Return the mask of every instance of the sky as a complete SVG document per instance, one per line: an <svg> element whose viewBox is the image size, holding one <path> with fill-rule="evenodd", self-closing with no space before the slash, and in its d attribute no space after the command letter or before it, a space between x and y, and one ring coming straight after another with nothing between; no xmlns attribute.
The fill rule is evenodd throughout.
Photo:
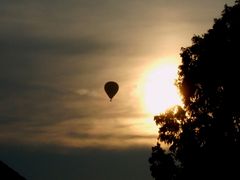
<svg viewBox="0 0 240 180"><path fill-rule="evenodd" d="M152 180L148 160L151 154L151 147L157 143L158 127L154 124L153 117L175 104L182 104L175 85L174 81L177 77L177 68L181 61L180 55L181 47L190 47L192 35L201 35L213 26L214 18L219 18L225 4L234 5L234 0L143 0L43 0L39 1L35 0L0 0L0 132L0 159L13 168L29 180L69 180L90 179L106 180L110 179L121 180ZM119 90L111 102L104 91L104 84L108 81L116 81L119 85Z"/></svg>

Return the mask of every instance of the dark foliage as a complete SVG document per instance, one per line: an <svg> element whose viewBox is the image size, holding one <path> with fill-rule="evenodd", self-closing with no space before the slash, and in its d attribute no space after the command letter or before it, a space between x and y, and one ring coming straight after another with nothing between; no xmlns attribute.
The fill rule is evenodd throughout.
<svg viewBox="0 0 240 180"><path fill-rule="evenodd" d="M23 177L17 172L1 161L0 162L0 179L3 180L27 180Z"/></svg>
<svg viewBox="0 0 240 180"><path fill-rule="evenodd" d="M233 7L225 5L221 18L215 19L213 27L206 33L200 36L194 36L192 39L192 46L182 49L181 55L182 59L182 63L179 67L178 79L176 83L182 95L184 107L174 107L167 112L153 118L159 127L159 144L164 143L169 145L169 149L165 152L158 143L152 150L152 155L149 160L151 167L152 176L156 179L166 180L193 179L225 179L229 180L234 179L240 179L240 168L239 164L240 160L240 143L239 139L240 123L240 89L239 82L240 72L239 68L240 56L240 1L238 0Z"/></svg>

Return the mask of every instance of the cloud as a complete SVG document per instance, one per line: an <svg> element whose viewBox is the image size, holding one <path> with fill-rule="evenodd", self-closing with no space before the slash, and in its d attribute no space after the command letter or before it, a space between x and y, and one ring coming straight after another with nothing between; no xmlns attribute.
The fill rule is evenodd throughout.
<svg viewBox="0 0 240 180"><path fill-rule="evenodd" d="M81 88L83 89L78 89L77 92L80 96L88 96L96 98L96 97L100 97L101 96L98 91L94 90L92 90Z"/></svg>
<svg viewBox="0 0 240 180"><path fill-rule="evenodd" d="M132 121L129 117L125 119L121 116L113 115L109 117L100 115L97 119L94 113L81 118L82 117L77 117L73 119L67 119L66 115L61 121L61 119L53 121L37 122L37 120L41 120L39 117L33 121L28 122L26 121L20 121L16 122L16 118L12 123L3 123L0 129L1 130L0 141L1 143L6 142L10 140L16 144L33 144L37 145L50 144L48 145L54 144L58 146L68 147L73 148L73 147L82 148L91 147L109 149L116 149L123 148L123 149L136 146L141 147L150 146L154 144L157 136L157 134L152 131L148 131L147 128L149 128L144 119L135 119L136 122ZM55 118L58 116L54 116L51 118Z"/></svg>
<svg viewBox="0 0 240 180"><path fill-rule="evenodd" d="M8 57L7 55L12 56L12 53L14 53L16 58L19 56L28 55L42 56L47 54L48 55L62 56L65 55L78 55L91 54L107 50L114 45L106 42L102 42L96 39L90 38L92 37L68 38L40 37L28 35L23 35L18 32L11 32L4 36L5 37L1 36L0 41L0 53Z"/></svg>

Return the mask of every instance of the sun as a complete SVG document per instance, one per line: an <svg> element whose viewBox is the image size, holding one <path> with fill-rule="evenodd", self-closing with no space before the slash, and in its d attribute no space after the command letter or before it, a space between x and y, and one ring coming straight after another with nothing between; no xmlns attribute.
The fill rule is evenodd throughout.
<svg viewBox="0 0 240 180"><path fill-rule="evenodd" d="M143 99L142 98L144 108L147 112L153 115L156 115L165 111L172 106L176 105L180 105L182 104L180 96L177 88L174 83L176 78L177 78L177 71L178 67L177 64L171 63L164 63L166 64L162 64L155 66L148 71L145 75L142 91Z"/></svg>

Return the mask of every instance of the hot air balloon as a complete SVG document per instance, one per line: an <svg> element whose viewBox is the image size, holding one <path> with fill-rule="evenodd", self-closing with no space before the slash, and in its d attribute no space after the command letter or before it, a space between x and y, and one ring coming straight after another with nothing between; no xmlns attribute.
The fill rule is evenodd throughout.
<svg viewBox="0 0 240 180"><path fill-rule="evenodd" d="M104 88L104 89L106 93L110 99L111 102L113 100L111 99L115 96L119 89L119 85L115 82L113 81L109 81L105 83Z"/></svg>

